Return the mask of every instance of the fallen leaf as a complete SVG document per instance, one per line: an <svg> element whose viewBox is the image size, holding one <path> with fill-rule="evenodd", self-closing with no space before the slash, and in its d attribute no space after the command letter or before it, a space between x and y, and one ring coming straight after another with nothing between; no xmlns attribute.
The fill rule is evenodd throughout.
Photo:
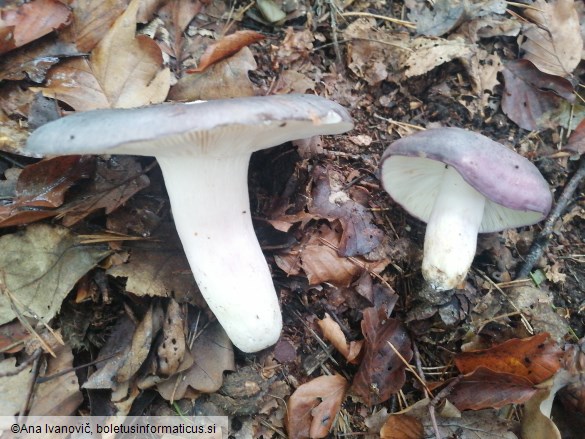
<svg viewBox="0 0 585 439"><path fill-rule="evenodd" d="M406 366L403 361L392 348L390 344L398 351L407 362L411 361L413 354L410 339L403 325L398 320L390 318L381 318L376 308L368 308L363 311L362 332L365 338L364 353L361 363L352 383L352 392L358 396L369 406L379 404L387 400L393 394L398 392L402 387L406 379L405 370Z"/></svg>
<svg viewBox="0 0 585 439"><path fill-rule="evenodd" d="M150 181L146 175L140 163L136 158L129 156L115 156L108 160L98 159L95 172L92 181L85 185L83 189L77 192L75 198L59 209L59 214L63 216L63 225L72 226L96 210L105 209L106 214L110 213L123 204L136 193L149 185Z"/></svg>
<svg viewBox="0 0 585 439"><path fill-rule="evenodd" d="M330 376L320 376L298 387L288 400L286 422L289 439L314 438L323 438L327 436L344 399L348 386L346 379L338 374Z"/></svg>
<svg viewBox="0 0 585 439"><path fill-rule="evenodd" d="M527 59L507 62L502 72L505 80L505 90L502 96L502 109L509 118L522 128L531 131L557 127L559 123L557 114L564 98L570 102L574 101L572 85L566 79L541 72Z"/></svg>
<svg viewBox="0 0 585 439"><path fill-rule="evenodd" d="M484 366L496 372L504 372L526 378L534 384L542 382L554 375L560 367L560 359L562 352L556 344L550 340L547 332L523 339L513 339L488 349L484 350L460 353L455 358L455 363L460 372L465 374L471 372L480 366Z"/></svg>
<svg viewBox="0 0 585 439"><path fill-rule="evenodd" d="M184 76L171 88L168 99L180 101L206 100L239 97L252 96L255 94L254 87L248 76L248 72L257 68L257 65L253 55L249 48L245 47L238 52L238 53L211 66L205 72L192 74Z"/></svg>
<svg viewBox="0 0 585 439"><path fill-rule="evenodd" d="M585 120L584 118L574 130L571 134L566 145L565 144L564 150L581 155L585 153Z"/></svg>
<svg viewBox="0 0 585 439"><path fill-rule="evenodd" d="M551 411L553 402L557 392L565 386L571 380L570 375L567 371L561 370L555 377L542 384L532 398L524 404L524 408L521 425L523 438L538 439L561 439L561 434L551 418Z"/></svg>
<svg viewBox="0 0 585 439"><path fill-rule="evenodd" d="M456 59L466 59L473 55L473 46L466 42L463 38L457 37L453 39L430 38L424 37L416 37L408 44L412 51L402 51L402 63L405 68L404 74L406 78L422 75L430 71L438 66Z"/></svg>
<svg viewBox="0 0 585 439"><path fill-rule="evenodd" d="M198 67L194 69L190 69L185 72L189 73L200 73L204 71L212 65L237 53L243 48L260 41L264 39L264 35L252 30L242 30L223 37L215 43L209 46L201 57Z"/></svg>
<svg viewBox="0 0 585 439"><path fill-rule="evenodd" d="M132 0L123 14L117 19L92 52L89 60L73 60L58 68L56 72L49 76L50 81L47 87L37 88L47 97L57 98L62 97L77 110L84 110L100 108L127 108L163 102L168 94L170 83L170 70L164 66L161 50L155 41L144 35L136 35L136 14L141 0Z"/></svg>
<svg viewBox="0 0 585 439"><path fill-rule="evenodd" d="M106 271L110 276L127 278L126 290L138 296L173 297L181 303L188 302L206 309L206 303L200 294L173 224L164 222L151 237L151 240L134 242L128 244L130 256L126 263L113 266Z"/></svg>
<svg viewBox="0 0 585 439"><path fill-rule="evenodd" d="M36 385L31 404L28 416L71 416L75 414L79 406L83 401L83 396L81 392L77 376L73 368L73 353L71 347L60 345L55 351L56 357L49 359L43 376L51 376L66 370L70 370L70 372L55 377L45 382Z"/></svg>
<svg viewBox="0 0 585 439"><path fill-rule="evenodd" d="M57 313L61 306L61 302L74 286L76 282L100 261L109 254L109 250L102 247L80 245L77 237L64 227L52 226L44 224L35 224L27 227L23 232L5 235L0 238L0 246L3 250L0 254L0 284L3 294L0 294L0 325L17 317L11 307L15 306L22 314L49 321Z"/></svg>
<svg viewBox="0 0 585 439"><path fill-rule="evenodd" d="M24 341L30 338L31 336L20 321L14 321L0 326L0 351L4 353L15 353L21 351L24 347Z"/></svg>
<svg viewBox="0 0 585 439"><path fill-rule="evenodd" d="M336 349L344 356L349 363L355 364L363 346L363 341L357 341L347 342L346 338L337 322L335 322L326 312L324 319L318 320L317 322L323 334L324 338L331 342Z"/></svg>
<svg viewBox="0 0 585 439"><path fill-rule="evenodd" d="M522 404L532 397L537 390L527 378L511 374L493 371L485 367L481 366L470 373L464 376L454 387L447 399L459 410L479 410L489 408L493 408L498 409L508 404Z"/></svg>
<svg viewBox="0 0 585 439"><path fill-rule="evenodd" d="M533 21L533 23L526 23L522 32L526 39L519 47L525 52L524 58L533 62L536 67L543 72L553 75L565 77L569 76L580 62L583 48L583 41L580 31L579 17L575 9L574 0L553 0L548 2L543 0L536 0L533 4L534 8L526 8L524 12L525 16Z"/></svg>
<svg viewBox="0 0 585 439"><path fill-rule="evenodd" d="M220 324L215 321L199 334L191 349L194 363L189 369L157 385L157 389L163 398L170 400L181 400L189 387L200 392L209 393L216 392L222 385L224 371L235 369L234 354L230 341Z"/></svg>
<svg viewBox="0 0 585 439"><path fill-rule="evenodd" d="M17 361L15 357L0 360L0 392L3 396L0 399L0 411L3 416L10 416L15 415L21 410L25 403L28 395L23 389L28 389L32 377L31 372L32 366L26 367L20 371L18 371Z"/></svg>
<svg viewBox="0 0 585 439"><path fill-rule="evenodd" d="M68 189L81 179L88 178L95 165L93 158L89 156L73 156L55 157L26 166L19 175L16 186L15 207L42 207L55 208L63 205L65 194Z"/></svg>
<svg viewBox="0 0 585 439"><path fill-rule="evenodd" d="M124 11L128 6L129 0L103 0L98 2L91 0L75 0L75 6L72 10L73 18L71 26L67 30L70 34L67 39L75 43L78 48L81 52L90 52L105 35L116 20Z"/></svg>
<svg viewBox="0 0 585 439"><path fill-rule="evenodd" d="M116 382L121 383L129 381L138 371L147 357L152 345L153 337L156 332L153 320L153 308L151 306L143 318L137 326L133 334L131 343L127 347L115 377Z"/></svg>
<svg viewBox="0 0 585 439"><path fill-rule="evenodd" d="M382 242L383 232L374 225L372 213L365 207L350 198L343 188L345 181L341 173L329 168L316 166L312 174L314 184L312 194L312 201L309 207L309 212L327 219L331 221L339 219L343 227L343 231L338 248L339 255L344 257L364 255L372 251Z"/></svg>
<svg viewBox="0 0 585 439"><path fill-rule="evenodd" d="M184 329L184 317L180 306L175 300L171 298L168 305L163 325L163 339L160 344L157 351L159 373L165 376L169 376L173 374L177 371L185 356L186 344Z"/></svg>
<svg viewBox="0 0 585 439"><path fill-rule="evenodd" d="M500 417L495 410L485 410L461 412L458 417L451 417L443 416L436 410L434 418L431 418L429 407L430 400L428 398L417 402L401 412L391 414L381 432L381 439L412 439L435 438L434 424L438 427L441 437L446 438L469 439L519 439L514 432L517 428L517 422ZM391 430L392 426L399 426L404 428L405 423L410 430ZM417 422L422 425L424 431L419 437ZM399 420L393 420L396 416ZM402 420L405 416L409 417Z"/></svg>
<svg viewBox="0 0 585 439"><path fill-rule="evenodd" d="M56 0L33 0L14 9L8 7L0 10L0 32L3 38L0 41L0 54L29 43L43 36L68 24L71 13L68 7Z"/></svg>

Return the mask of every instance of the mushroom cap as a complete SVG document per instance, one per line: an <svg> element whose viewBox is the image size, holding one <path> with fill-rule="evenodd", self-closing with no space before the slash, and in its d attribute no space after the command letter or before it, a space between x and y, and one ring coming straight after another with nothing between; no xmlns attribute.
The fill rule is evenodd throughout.
<svg viewBox="0 0 585 439"><path fill-rule="evenodd" d="M338 134L353 128L353 123L347 111L338 104L315 95L276 95L184 103L174 103L127 109L109 109L75 113L42 126L31 134L24 151L34 155L99 154L107 153L158 156L191 155L197 151L220 157L240 153L248 153L292 140L307 138L321 134Z"/></svg>
<svg viewBox="0 0 585 439"><path fill-rule="evenodd" d="M533 224L543 219L551 209L552 197L548 184L535 166L528 160L510 149L480 134L458 128L437 128L423 131L401 139L391 144L384 152L381 159L381 177L383 186L393 199L412 215L428 223L446 164L459 172L465 181L486 198L483 219L478 232L484 233Z"/></svg>

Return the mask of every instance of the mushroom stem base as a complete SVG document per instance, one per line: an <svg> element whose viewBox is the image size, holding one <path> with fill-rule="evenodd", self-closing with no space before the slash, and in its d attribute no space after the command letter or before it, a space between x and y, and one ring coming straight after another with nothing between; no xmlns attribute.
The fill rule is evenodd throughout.
<svg viewBox="0 0 585 439"><path fill-rule="evenodd" d="M251 220L247 180L250 155L244 154L231 157L185 157L177 158L159 157L158 161L163 173L171 204L175 224L196 281L207 303L236 347L246 352L257 352L277 342L282 328L282 320L278 300L269 269L256 237Z"/></svg>
<svg viewBox="0 0 585 439"><path fill-rule="evenodd" d="M424 256L422 266L422 274L432 288L442 291L454 288L464 280L473 260L476 250L477 236L483 216L485 203L485 197L473 188L451 167L447 167L431 214L427 226L424 245Z"/></svg>

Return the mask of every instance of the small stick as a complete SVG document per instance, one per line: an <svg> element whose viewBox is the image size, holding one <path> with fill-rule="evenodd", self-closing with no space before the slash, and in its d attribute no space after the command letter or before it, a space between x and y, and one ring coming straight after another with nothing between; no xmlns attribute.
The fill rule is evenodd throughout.
<svg viewBox="0 0 585 439"><path fill-rule="evenodd" d="M565 187L555 206L546 220L543 228L534 241L525 259L524 263L516 275L516 279L524 278L528 276L540 258L545 248L548 244L553 231L553 227L557 221L564 212L573 198L574 193L581 182L585 177L585 155L581 157L578 169L571 178Z"/></svg>

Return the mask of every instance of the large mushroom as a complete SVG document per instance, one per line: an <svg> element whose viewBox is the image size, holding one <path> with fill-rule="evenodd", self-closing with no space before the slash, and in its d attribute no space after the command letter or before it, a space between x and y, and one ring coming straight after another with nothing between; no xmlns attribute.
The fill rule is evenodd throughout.
<svg viewBox="0 0 585 439"><path fill-rule="evenodd" d="M547 215L552 203L552 196L547 183L538 170L531 162L510 149L482 135L459 128L438 128L423 131L396 141L385 150L381 160L381 177L384 188L394 200L412 215L427 223L422 268L423 275L432 288L439 290L453 289L464 280L473 260L476 250L477 234L497 231L537 223Z"/></svg>
<svg viewBox="0 0 585 439"><path fill-rule="evenodd" d="M324 134L339 134L351 129L354 125L347 111L339 105L321 97L310 95L282 95L276 96L242 98L193 103L174 103L131 109L109 109L76 113L46 124L32 133L27 142L26 152L39 155L98 154L122 154L155 156L163 173L177 230L194 276L204 298L236 347L246 352L256 352L274 344L279 338L282 326L282 317L270 272L256 237L251 220L247 181L249 160L253 152L289 141Z"/></svg>

